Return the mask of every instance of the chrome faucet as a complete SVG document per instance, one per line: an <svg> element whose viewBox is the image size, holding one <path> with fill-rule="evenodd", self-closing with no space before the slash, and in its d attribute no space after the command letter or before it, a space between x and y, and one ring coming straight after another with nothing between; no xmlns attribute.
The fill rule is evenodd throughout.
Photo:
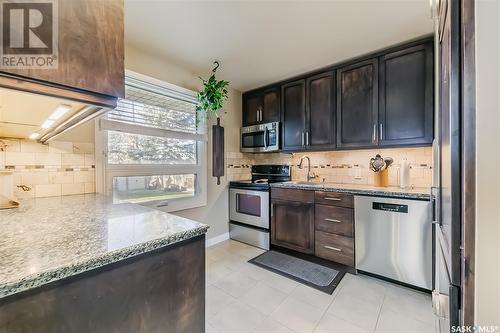
<svg viewBox="0 0 500 333"><path fill-rule="evenodd" d="M305 155L301 157L298 168L301 169L303 168L303 163L304 159L307 159L308 163L307 176L307 182L308 182L312 179L316 178L317 176L313 173L311 173L311 162L309 156Z"/></svg>

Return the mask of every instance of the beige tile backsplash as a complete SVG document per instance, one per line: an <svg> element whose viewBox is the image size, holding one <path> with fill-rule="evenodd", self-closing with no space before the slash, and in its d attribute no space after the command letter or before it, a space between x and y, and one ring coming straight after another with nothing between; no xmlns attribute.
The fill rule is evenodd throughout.
<svg viewBox="0 0 500 333"><path fill-rule="evenodd" d="M54 141L47 144L43 144L28 140L0 138L0 170L12 172L14 188L14 195L19 198L32 197L44 197L90 193L95 193L95 169L94 144L62 141ZM25 185L31 188L29 192L22 191L16 185Z"/></svg>
<svg viewBox="0 0 500 333"><path fill-rule="evenodd" d="M292 180L306 180L306 168L301 170L297 167L301 157L307 154L311 159L311 169L317 177L316 181L322 181L346 184L360 184L373 185L373 173L369 168L369 160L378 153L383 157L390 157L394 158L394 163L389 169L389 186L397 186L400 164L403 158L407 158L410 164L410 182L413 187L430 187L432 180L432 148L428 147L421 148L377 149L341 151L296 153L292 154L255 154L227 153L226 159L227 163L227 174L229 180L250 179L250 166L254 164L292 164Z"/></svg>

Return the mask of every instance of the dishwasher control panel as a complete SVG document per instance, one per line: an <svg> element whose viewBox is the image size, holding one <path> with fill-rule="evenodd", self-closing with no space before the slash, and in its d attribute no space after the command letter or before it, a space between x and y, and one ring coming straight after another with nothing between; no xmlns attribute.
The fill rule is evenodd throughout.
<svg viewBox="0 0 500 333"><path fill-rule="evenodd" d="M394 204L390 203L374 202L372 204L372 209L399 213L408 213L408 205Z"/></svg>

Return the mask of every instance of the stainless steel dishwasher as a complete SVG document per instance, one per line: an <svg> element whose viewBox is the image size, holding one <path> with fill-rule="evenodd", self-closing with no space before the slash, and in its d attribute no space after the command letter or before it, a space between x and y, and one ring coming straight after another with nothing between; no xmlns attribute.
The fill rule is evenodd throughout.
<svg viewBox="0 0 500 333"><path fill-rule="evenodd" d="M355 247L356 269L398 281L418 287L430 290L432 289L432 231L431 224L432 216L431 205L429 201L403 199L396 199L380 197L355 196Z"/></svg>

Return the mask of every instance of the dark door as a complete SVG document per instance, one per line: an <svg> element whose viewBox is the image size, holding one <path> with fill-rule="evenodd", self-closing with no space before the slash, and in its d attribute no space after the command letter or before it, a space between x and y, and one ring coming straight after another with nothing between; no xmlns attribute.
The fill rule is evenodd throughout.
<svg viewBox="0 0 500 333"><path fill-rule="evenodd" d="M262 95L259 93L252 93L243 95L243 126L248 126L257 124L259 122L260 112L262 105Z"/></svg>
<svg viewBox="0 0 500 333"><path fill-rule="evenodd" d="M439 124L439 151L440 155L438 172L440 185L437 195L437 206L438 204L436 235L436 253L441 255L441 265L436 264L436 281L434 301L439 301L444 298L448 298L449 308L448 316L450 325L458 326L460 322L459 315L461 276L461 213L460 215L461 201L460 139L461 135L460 124L460 46L459 1L443 1L441 4L439 20L440 73ZM440 321L440 332L450 331L446 324L441 325L448 320Z"/></svg>
<svg viewBox="0 0 500 333"><path fill-rule="evenodd" d="M271 244L287 248L304 253L314 254L314 204L310 203L287 201L273 200L272 207Z"/></svg>
<svg viewBox="0 0 500 333"><path fill-rule="evenodd" d="M378 145L377 133L378 117L378 59L371 59L344 67L337 71L337 146L341 148L354 147L369 147Z"/></svg>
<svg viewBox="0 0 500 333"><path fill-rule="evenodd" d="M379 77L379 144L384 146L403 145L431 145L433 138L433 60L433 43L427 43L385 55L380 58Z"/></svg>
<svg viewBox="0 0 500 333"><path fill-rule="evenodd" d="M336 125L335 120L335 77L334 72L327 72L311 77L306 80L306 111L308 123L306 134L306 147L312 149L335 148L335 142Z"/></svg>
<svg viewBox="0 0 500 333"><path fill-rule="evenodd" d="M300 150L305 148L305 127L306 123L305 102L305 80L299 80L283 85L281 89L282 107L282 117L283 139L282 150Z"/></svg>
<svg viewBox="0 0 500 333"><path fill-rule="evenodd" d="M272 122L278 122L280 119L280 91L278 86L274 88L268 89L263 92L263 103L262 118L261 122L265 123Z"/></svg>

